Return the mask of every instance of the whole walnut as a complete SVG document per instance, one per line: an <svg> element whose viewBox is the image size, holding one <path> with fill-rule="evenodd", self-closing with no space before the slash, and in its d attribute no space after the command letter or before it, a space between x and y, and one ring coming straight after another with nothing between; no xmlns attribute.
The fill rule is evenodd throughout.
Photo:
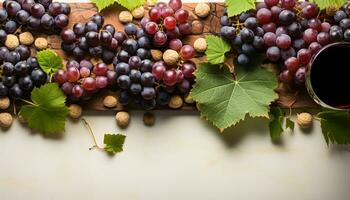
<svg viewBox="0 0 350 200"><path fill-rule="evenodd" d="M204 26L202 22L198 20L194 20L192 23L192 33L195 34L202 34L203 32Z"/></svg>
<svg viewBox="0 0 350 200"><path fill-rule="evenodd" d="M163 53L163 59L166 64L171 65L175 65L179 59L179 55L175 50L169 49L167 50Z"/></svg>

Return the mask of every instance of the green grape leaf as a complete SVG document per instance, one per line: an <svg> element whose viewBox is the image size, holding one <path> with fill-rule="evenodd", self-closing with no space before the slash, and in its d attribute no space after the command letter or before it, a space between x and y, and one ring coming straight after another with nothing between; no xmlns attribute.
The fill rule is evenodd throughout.
<svg viewBox="0 0 350 200"><path fill-rule="evenodd" d="M347 1L348 0L311 0L311 2L315 3L321 10L325 9L331 6L337 6L335 7L339 8L344 5Z"/></svg>
<svg viewBox="0 0 350 200"><path fill-rule="evenodd" d="M94 4L95 2L95 4L98 9L98 11L101 11L106 8L113 5L115 2L116 4L116 0L91 0Z"/></svg>
<svg viewBox="0 0 350 200"><path fill-rule="evenodd" d="M320 118L322 132L327 143L329 146L329 143L346 144L350 144L350 113L345 111L325 111L318 113L317 117Z"/></svg>
<svg viewBox="0 0 350 200"><path fill-rule="evenodd" d="M225 53L229 51L231 47L229 43L226 42L223 38L211 35L207 36L206 37L206 41L208 45L207 49L205 52L206 55L208 60L211 64L216 64L223 63L225 60Z"/></svg>
<svg viewBox="0 0 350 200"><path fill-rule="evenodd" d="M295 125L294 120L293 122L290 118L286 118L286 129L288 129L288 128L292 130L293 131L295 127Z"/></svg>
<svg viewBox="0 0 350 200"><path fill-rule="evenodd" d="M272 73L260 67L256 67L249 70L242 67L236 67L236 79L234 79L228 68L224 67L220 68L220 66L207 63L201 63L195 73L196 81L191 92L191 95L195 101L199 103L200 107L201 115L211 122L222 131L244 119L247 114L253 117L269 117L269 104L279 97L278 96L274 89L276 89L278 84L276 76Z"/></svg>
<svg viewBox="0 0 350 200"><path fill-rule="evenodd" d="M256 0L225 0L225 4L227 7L228 16L230 17L235 16L252 9L255 9L255 6Z"/></svg>
<svg viewBox="0 0 350 200"><path fill-rule="evenodd" d="M44 85L39 88L34 88L31 94L31 98L33 102L28 105L21 106L20 113L28 122L28 126L33 129L39 131L43 133L52 133L61 132L65 130L65 120L68 113L68 109L65 104L66 97L63 93L59 87L57 83L49 83Z"/></svg>
<svg viewBox="0 0 350 200"><path fill-rule="evenodd" d="M271 107L270 113L272 117L270 118L269 127L271 139L274 141L278 140L281 136L283 132L283 130L282 126L285 114L283 110L281 108L277 107L273 107L272 109Z"/></svg>
<svg viewBox="0 0 350 200"><path fill-rule="evenodd" d="M59 69L63 67L62 58L56 54L56 52L50 49L46 49L38 52L37 55L38 62L42 70L46 73L51 76L52 75Z"/></svg>
<svg viewBox="0 0 350 200"><path fill-rule="evenodd" d="M109 153L114 155L115 154L123 151L123 147L126 136L125 135L117 134L105 134L104 137L105 151Z"/></svg>
<svg viewBox="0 0 350 200"><path fill-rule="evenodd" d="M145 1L146 0L115 0L116 2L130 11L131 11L140 6L144 5Z"/></svg>

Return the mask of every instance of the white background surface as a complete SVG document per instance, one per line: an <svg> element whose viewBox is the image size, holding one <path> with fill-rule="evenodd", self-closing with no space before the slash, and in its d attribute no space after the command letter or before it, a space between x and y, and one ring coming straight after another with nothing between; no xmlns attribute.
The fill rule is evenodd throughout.
<svg viewBox="0 0 350 200"><path fill-rule="evenodd" d="M204 121L194 112L163 111L156 112L157 120L156 125L150 128L143 125L141 112L132 112L132 122L127 130L118 129L114 120L114 113L85 113L85 117L92 125L101 144L104 132L119 132L127 135L124 152L112 158L97 150L87 150L92 144L92 139L80 121L67 123L65 135L58 138L49 138L33 133L16 121L9 131L0 131L0 200L23 199L129 199L147 199L151 200L180 199L216 199L239 199L330 200L350 200L350 148L335 146L328 148L324 141L317 121L312 130L306 133L300 131L298 127L294 133L284 133L283 145L275 145L270 142L266 120L258 119L250 119L229 130L222 135Z"/></svg>

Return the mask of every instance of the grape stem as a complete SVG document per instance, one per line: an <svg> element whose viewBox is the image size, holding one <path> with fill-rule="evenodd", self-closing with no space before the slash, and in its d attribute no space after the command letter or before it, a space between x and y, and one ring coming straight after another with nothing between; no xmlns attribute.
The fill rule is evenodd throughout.
<svg viewBox="0 0 350 200"><path fill-rule="evenodd" d="M93 139L94 144L93 146L88 149L91 150L95 148L102 150L104 150L104 148L98 145L97 140L93 131L89 123L83 118L81 119L83 123L86 127L91 135Z"/></svg>

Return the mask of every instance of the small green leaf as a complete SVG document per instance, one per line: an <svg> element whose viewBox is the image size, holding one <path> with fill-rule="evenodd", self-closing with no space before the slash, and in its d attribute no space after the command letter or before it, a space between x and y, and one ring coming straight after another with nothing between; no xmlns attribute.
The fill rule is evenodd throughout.
<svg viewBox="0 0 350 200"><path fill-rule="evenodd" d="M311 0L311 2L315 3L321 10L325 9L331 6L337 6L335 7L339 8L344 5L347 1L348 0Z"/></svg>
<svg viewBox="0 0 350 200"><path fill-rule="evenodd" d="M271 117L269 124L270 135L272 140L275 141L279 139L280 139L281 135L282 135L283 131L282 125L285 114L283 110L281 108L277 107L273 107L272 109L271 107L270 114L272 115L272 119Z"/></svg>
<svg viewBox="0 0 350 200"><path fill-rule="evenodd" d="M123 147L126 136L125 135L117 134L105 134L104 137L104 144L106 145L104 149L105 149L105 151L111 154L115 154L123 151Z"/></svg>
<svg viewBox="0 0 350 200"><path fill-rule="evenodd" d="M321 119L321 124L322 132L327 143L327 144L331 143L344 144L350 144L350 116L349 112L343 111L323 111L318 114L317 117Z"/></svg>
<svg viewBox="0 0 350 200"><path fill-rule="evenodd" d="M212 64L216 64L223 63L225 59L225 53L229 51L231 47L229 43L226 42L223 38L211 35L207 36L206 37L206 41L208 45L207 49L205 53L209 62Z"/></svg>
<svg viewBox="0 0 350 200"><path fill-rule="evenodd" d="M52 50L48 49L37 52L37 56L38 62L42 70L46 73L51 76L53 74L59 69L62 68L63 64L62 63L62 58L56 54L56 52Z"/></svg>
<svg viewBox="0 0 350 200"><path fill-rule="evenodd" d="M255 9L255 6L256 0L225 0L225 3L227 7L228 15L230 17L235 16L252 9Z"/></svg>
<svg viewBox="0 0 350 200"><path fill-rule="evenodd" d="M292 130L293 131L295 127L295 125L294 120L293 122L290 118L286 118L286 129L288 129L288 128Z"/></svg>
<svg viewBox="0 0 350 200"><path fill-rule="evenodd" d="M115 0L116 2L130 11L131 11L140 6L144 5L145 1L146 0Z"/></svg>
<svg viewBox="0 0 350 200"><path fill-rule="evenodd" d="M66 97L63 93L59 87L57 83L49 83L38 88L34 88L31 94L31 98L34 104L26 105L21 107L20 113L28 122L29 127L44 133L51 133L60 132L64 131L65 127L65 120L68 113L68 109L65 104Z"/></svg>
<svg viewBox="0 0 350 200"><path fill-rule="evenodd" d="M250 70L245 69L242 67L235 68L236 72L236 80L233 79L233 75L230 73L229 69L225 67L221 68L217 65L212 65L208 63L201 63L195 73L196 77L196 82L193 87L191 94L194 100L200 103L201 116L206 118L221 130L229 127L244 119L247 114L253 117L268 117L270 103L277 99L278 95L274 90L278 84L276 76L272 73L260 67L256 67Z"/></svg>
<svg viewBox="0 0 350 200"><path fill-rule="evenodd" d="M95 2L95 4L98 9L98 11L101 11L106 8L113 5L115 2L116 4L116 0L91 0L94 4Z"/></svg>

